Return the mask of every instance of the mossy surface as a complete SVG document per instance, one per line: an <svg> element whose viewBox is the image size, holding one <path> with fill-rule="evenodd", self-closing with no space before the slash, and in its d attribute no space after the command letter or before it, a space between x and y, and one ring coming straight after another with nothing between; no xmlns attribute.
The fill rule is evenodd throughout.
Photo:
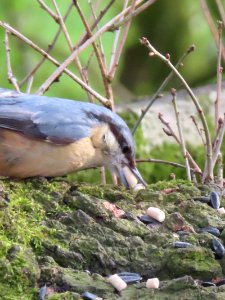
<svg viewBox="0 0 225 300"><path fill-rule="evenodd" d="M224 259L216 260L211 249L213 236L207 233L198 233L198 229L207 226L213 226L223 230L225 221L217 212L207 205L193 199L207 192L185 181L160 182L152 185L146 190L141 191L136 195L126 191L122 188L116 188L109 185L105 186L71 183L62 179L49 180L41 178L26 181L1 180L0 186L0 298L7 300L21 299L32 300L37 299L38 291L42 286L47 285L48 299L79 299L83 292L88 291L108 300L119 298L113 288L107 281L107 276L119 272L127 271L140 273L143 278L143 283L129 285L127 289L121 293L119 299L180 299L210 299L209 293L213 293L213 299L218 299L224 295L225 291L218 288L209 290L193 283L197 280L211 280L215 278L221 278L225 275ZM155 206L161 208L166 214L165 222L147 226L136 218L145 213L148 206ZM145 279L158 276L160 280L160 290L149 290L145 288ZM125 211L127 217L121 218L115 217L112 212L105 208L106 201ZM192 243L194 247L182 249L174 248L174 242L179 240ZM179 237L178 232L185 230L186 234ZM182 279L187 274L192 280ZM224 242L223 233L220 241Z"/></svg>

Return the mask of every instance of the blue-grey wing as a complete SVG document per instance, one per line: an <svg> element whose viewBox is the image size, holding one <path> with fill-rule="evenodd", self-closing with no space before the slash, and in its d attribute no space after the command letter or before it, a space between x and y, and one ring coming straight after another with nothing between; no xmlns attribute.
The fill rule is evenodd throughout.
<svg viewBox="0 0 225 300"><path fill-rule="evenodd" d="M0 91L0 128L4 128L16 131L22 133L28 137L51 141L57 144L68 144L83 138L90 136L92 127L97 125L97 121L92 118L88 118L86 113L89 109L88 103L84 103L70 100L64 100L55 98L41 97L33 95L20 94L16 94L5 96L6 97L1 96L1 88Z"/></svg>

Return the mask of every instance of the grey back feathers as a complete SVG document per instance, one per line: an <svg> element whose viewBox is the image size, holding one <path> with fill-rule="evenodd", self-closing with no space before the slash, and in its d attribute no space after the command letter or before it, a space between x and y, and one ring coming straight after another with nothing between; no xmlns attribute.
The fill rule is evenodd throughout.
<svg viewBox="0 0 225 300"><path fill-rule="evenodd" d="M105 107L85 102L82 102L64 99L18 93L0 88L0 128L4 128L20 132L28 137L51 141L52 142L58 144L66 144L71 143L83 138L90 136L92 128L107 123L115 136L122 149L128 147L130 152L134 155L134 145L133 138L129 129L124 121L117 115Z"/></svg>

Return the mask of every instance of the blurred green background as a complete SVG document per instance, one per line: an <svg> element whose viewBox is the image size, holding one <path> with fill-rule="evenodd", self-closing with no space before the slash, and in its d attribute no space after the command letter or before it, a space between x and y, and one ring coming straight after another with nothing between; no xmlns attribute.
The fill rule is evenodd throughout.
<svg viewBox="0 0 225 300"><path fill-rule="evenodd" d="M176 62L189 45L196 44L196 51L186 61L183 70L183 74L192 87L212 81L216 74L216 62L217 50L207 24L204 18L199 0L158 0L138 17L134 18L113 85L116 101L128 101L132 99L153 93L160 84L168 72L168 68L156 58L149 58L146 49L138 43L140 37L145 36L149 38L153 45L163 53L170 53L172 62ZM44 49L48 47L57 31L57 25L39 5L36 0L0 0L0 20L7 22ZM40 60L41 56L18 39L11 36L10 41L12 66L15 74L20 81L33 66ZM60 79L60 84L54 84L46 94L78 99L86 99L87 97L83 90L67 76L63 75ZM84 30L76 10L73 9L66 23L74 44ZM4 44L4 30L0 27L0 86L9 87L6 74L6 62ZM54 71L55 67L47 61L35 77L32 92L35 92L39 85ZM62 33L52 54L61 63L70 53ZM103 94L102 84L96 63L93 61L90 66L90 84ZM102 20L101 24L104 24L121 9L123 1L115 1L111 9ZM104 33L103 41L107 58L110 55L114 33ZM66 0L58 2L62 15L64 15L71 1ZM87 1L78 1L87 17L91 12ZM211 0L207 2L212 8L215 20L219 19L217 8L213 6L215 2ZM81 56L81 60L84 66L91 50L87 49ZM46 2L53 10L52 1L46 0ZM102 8L110 1L101 1ZM69 67L74 71L73 66Z"/></svg>

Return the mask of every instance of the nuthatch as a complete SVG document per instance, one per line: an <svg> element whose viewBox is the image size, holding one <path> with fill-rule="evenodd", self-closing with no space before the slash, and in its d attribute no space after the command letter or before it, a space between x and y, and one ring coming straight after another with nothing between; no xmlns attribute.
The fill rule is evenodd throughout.
<svg viewBox="0 0 225 300"><path fill-rule="evenodd" d="M127 176L124 171L127 166L136 179L144 185L146 184L135 166L135 150L133 138L131 133L125 122L116 114L104 107L93 104L65 99L53 98L42 96L24 94L4 89L0 89L0 175L16 178L23 178L37 176L43 176L47 177L64 175L72 172L101 166L105 166L118 175L125 186L129 187Z"/></svg>

